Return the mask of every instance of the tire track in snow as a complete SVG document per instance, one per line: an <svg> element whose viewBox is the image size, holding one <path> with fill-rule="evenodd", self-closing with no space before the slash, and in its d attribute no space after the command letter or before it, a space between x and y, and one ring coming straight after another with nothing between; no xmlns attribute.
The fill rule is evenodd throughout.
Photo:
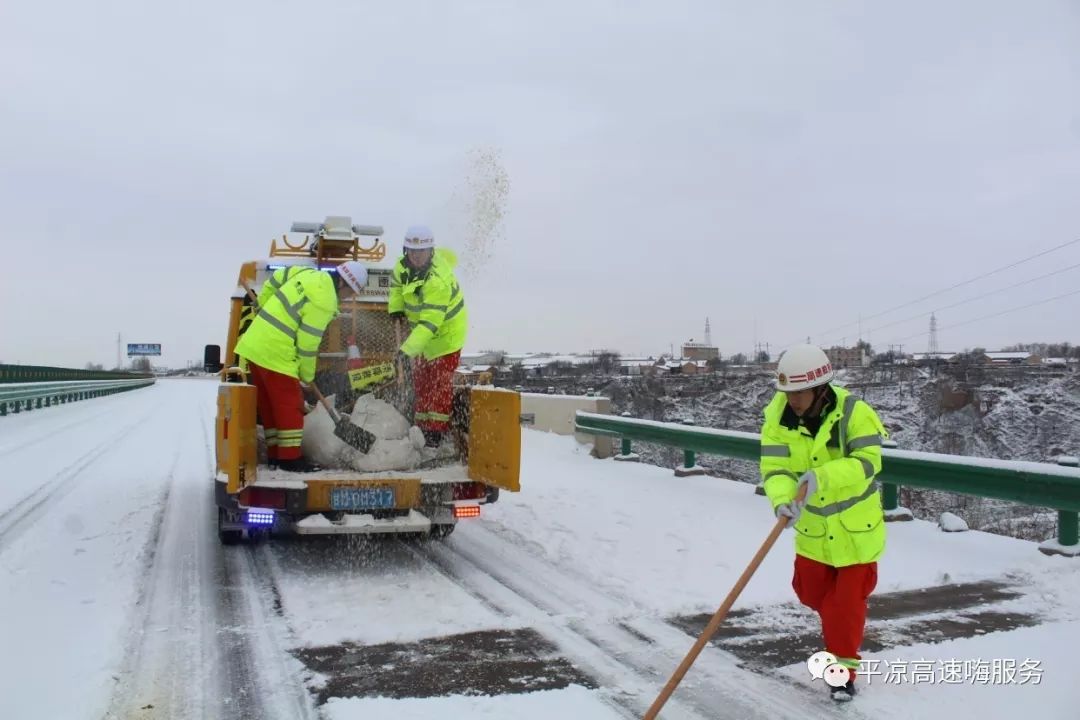
<svg viewBox="0 0 1080 720"><path fill-rule="evenodd" d="M108 451L115 449L115 439L127 436L130 432L144 423L154 413L151 411L134 422L124 427L117 435L105 442L101 443L55 474L51 478L9 509L0 515L0 555L4 552L16 538L47 512L52 502L58 501L74 489L83 473Z"/></svg>
<svg viewBox="0 0 1080 720"><path fill-rule="evenodd" d="M267 602L262 569L256 567L252 547L223 548L217 540L213 477L214 457L205 414L200 408L198 424L192 423L190 433L199 428L205 463L191 464L200 469L171 476L166 505L160 512L159 531L153 536L144 585L148 588L140 602L143 609L133 625L125 669L106 718L126 720L167 717L179 719L252 717L268 720L288 720L311 717L311 701L297 671L292 677L284 665L290 658L273 643L274 613Z"/></svg>
<svg viewBox="0 0 1080 720"><path fill-rule="evenodd" d="M606 591L512 545L484 529L477 538L461 532L444 545L434 544L412 551L486 603L514 616L529 618L537 629L590 671L605 687L622 689L623 695L609 697L610 702L632 717L640 718L692 645L694 639L660 619L656 619L626 599L613 599ZM730 717L751 718L795 717L806 718L834 718L837 708L823 693L815 695L789 681L742 670L730 654L707 645L662 712L664 718L713 718L720 708ZM854 718L861 716L847 707L844 713Z"/></svg>
<svg viewBox="0 0 1080 720"><path fill-rule="evenodd" d="M251 717L286 720L312 720L318 717L314 699L304 683L306 667L286 650L286 641L289 631L282 609L279 589L275 581L275 569L264 543L253 545L224 548L228 560L227 573L238 580L228 597L227 604L236 623L247 621L249 626L230 652L231 662L228 668L228 686L242 692L254 687L264 711Z"/></svg>

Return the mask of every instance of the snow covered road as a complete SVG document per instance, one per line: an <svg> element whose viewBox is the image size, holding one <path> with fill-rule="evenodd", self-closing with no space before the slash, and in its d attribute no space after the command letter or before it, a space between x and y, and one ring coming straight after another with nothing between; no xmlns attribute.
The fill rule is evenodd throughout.
<svg viewBox="0 0 1080 720"><path fill-rule="evenodd" d="M352 538L273 539L269 544L223 548L217 541L211 481L215 381L163 380L151 388L0 419L0 718L393 718L397 720L474 716L523 720L558 716L601 720L640 717L694 640L685 619L714 610L770 528L772 518L751 486L705 477L676 479L665 469L593 460L573 439L525 431L522 493L506 494L442 543ZM1080 561L1039 555L1033 544L979 533L944 534L928 523L892 524L878 594L991 580L1001 583L995 602L969 591L963 608L931 606L882 613L875 626L882 660L1040 660L1039 683L889 683L878 677L844 713L854 718L955 717L977 708L983 718L1016 716L1037 703L1044 718L1074 718L1080 692L1071 680L1072 651L1080 634ZM822 685L782 652L773 664L747 662L738 642L812 637L817 618L790 603L791 537L784 535L736 604L746 615L698 660L661 715L666 719L828 717L835 713ZM1024 623L978 625L996 616L1023 616ZM961 599L960 586L932 597Z"/></svg>

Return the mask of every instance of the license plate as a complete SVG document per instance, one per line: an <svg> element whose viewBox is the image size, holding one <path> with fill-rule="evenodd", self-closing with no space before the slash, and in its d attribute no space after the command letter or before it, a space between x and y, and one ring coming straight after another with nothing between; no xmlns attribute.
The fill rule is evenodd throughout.
<svg viewBox="0 0 1080 720"><path fill-rule="evenodd" d="M330 503L332 510L392 509L396 506L394 488L382 487L369 487L365 488L345 487L331 488Z"/></svg>

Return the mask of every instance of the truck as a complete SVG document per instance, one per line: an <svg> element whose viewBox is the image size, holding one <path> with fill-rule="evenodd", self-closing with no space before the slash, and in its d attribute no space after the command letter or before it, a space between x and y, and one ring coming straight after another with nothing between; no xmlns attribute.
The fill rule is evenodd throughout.
<svg viewBox="0 0 1080 720"><path fill-rule="evenodd" d="M218 537L224 545L264 539L278 535L401 534L446 538L461 520L480 518L481 508L498 500L500 491L520 492L521 402L519 393L475 382L454 382L449 450L404 467L367 472L348 467L330 467L311 473L289 473L263 462L255 391L243 361L235 352L237 341L253 316L258 291L275 270L288 265L302 265L333 273L346 260L362 261L368 269L367 287L357 293L341 293L338 314L323 334L313 383L343 418L364 394L393 398L407 419L411 403L410 388L396 376L379 386L356 389L349 376L360 368L389 367L402 338L387 310L392 272L380 226L355 225L348 216L329 216L321 223L293 223L289 233L273 239L266 257L242 263L230 300L225 344L206 345L203 369L218 376L215 434L216 471L214 476ZM319 411L315 401L304 403L308 415Z"/></svg>

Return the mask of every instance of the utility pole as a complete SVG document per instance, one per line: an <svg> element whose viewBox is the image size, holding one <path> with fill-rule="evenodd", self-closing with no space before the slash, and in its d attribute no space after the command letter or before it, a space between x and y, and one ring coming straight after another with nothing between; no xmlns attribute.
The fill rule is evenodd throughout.
<svg viewBox="0 0 1080 720"><path fill-rule="evenodd" d="M121 333L118 332L117 337L117 359L116 366L117 370L122 369L122 362L121 349L122 345L121 340Z"/></svg>

